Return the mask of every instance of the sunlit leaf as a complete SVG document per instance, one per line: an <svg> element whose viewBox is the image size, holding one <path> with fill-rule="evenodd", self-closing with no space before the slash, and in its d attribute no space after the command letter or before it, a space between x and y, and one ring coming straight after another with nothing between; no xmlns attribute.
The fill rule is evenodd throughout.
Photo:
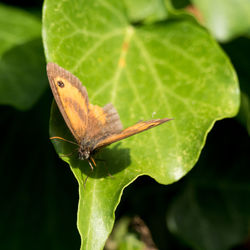
<svg viewBox="0 0 250 250"><path fill-rule="evenodd" d="M77 76L87 88L90 102L103 106L110 101L117 109L124 127L128 127L140 120L169 117L175 119L158 127L115 144L102 151L95 157L103 161L97 161L97 168L92 173L87 163L79 160L74 150L74 146L61 141L54 141L56 149L59 154L72 154L68 157L60 155L69 163L79 185L79 202L77 226L81 236L82 244L81 249L102 249L114 223L114 212L120 200L123 189L139 176L145 174L150 176L160 183L169 184L178 180L194 166L205 142L206 136L216 120L233 116L237 113L239 102L239 91L236 75L228 59L208 33L189 18L146 25L131 25L128 20L125 5L120 1L111 0L107 1L65 1L47 0L44 5L43 28L43 37L47 60L57 63ZM51 135L63 137L67 139L73 139L60 115L54 105L51 115L50 129ZM89 177L84 189L85 177Z"/></svg>
<svg viewBox="0 0 250 250"><path fill-rule="evenodd" d="M202 15L204 19L205 24L216 38L221 41L227 41L238 36L243 35L249 34L250 30L250 0L219 0L221 1L213 0L192 0L195 6L200 10Z"/></svg>

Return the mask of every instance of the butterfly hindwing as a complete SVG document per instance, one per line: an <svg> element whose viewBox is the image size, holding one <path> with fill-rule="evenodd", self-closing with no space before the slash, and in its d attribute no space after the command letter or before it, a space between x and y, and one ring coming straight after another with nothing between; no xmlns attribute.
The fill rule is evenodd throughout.
<svg viewBox="0 0 250 250"><path fill-rule="evenodd" d="M113 134L116 134L122 131L123 127L118 113L112 104L108 104L106 105L102 108L96 105L89 104L88 125L88 132L85 139L87 141L92 141L94 146L96 142L97 142L103 138L105 138Z"/></svg>
<svg viewBox="0 0 250 250"><path fill-rule="evenodd" d="M80 143L81 139L85 136L87 130L88 122L88 104L89 106L87 91L82 85L79 79L69 72L64 69L53 63L47 63L47 72L51 88L56 101L62 115L67 125L71 131L76 140Z"/></svg>

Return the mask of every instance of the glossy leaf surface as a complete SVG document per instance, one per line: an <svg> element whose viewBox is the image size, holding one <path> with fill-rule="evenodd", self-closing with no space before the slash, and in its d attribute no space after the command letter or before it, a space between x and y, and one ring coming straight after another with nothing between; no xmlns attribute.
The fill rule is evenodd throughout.
<svg viewBox="0 0 250 250"><path fill-rule="evenodd" d="M169 21L147 25L131 25L126 14L126 6L120 1L63 1L47 0L44 5L43 28L43 36L47 60L57 63L77 76L87 88L90 102L102 106L111 102L119 112L124 127L128 127L140 120L169 117L175 119L163 125L115 144L101 151L95 158L103 160L97 162L97 167L92 173L88 163L78 160L76 153L63 159L68 162L79 184L78 228L82 239L82 249L102 249L114 223L114 212L120 200L123 189L139 176L147 174L160 183L169 184L178 180L194 166L205 142L206 136L216 120L233 116L237 113L239 102L239 90L235 73L228 59L208 33L189 18ZM54 105L51 115L50 129L51 135L73 140L58 111ZM74 153L75 146L61 141L54 141L56 149L59 154L70 154ZM83 186L87 175L86 187Z"/></svg>

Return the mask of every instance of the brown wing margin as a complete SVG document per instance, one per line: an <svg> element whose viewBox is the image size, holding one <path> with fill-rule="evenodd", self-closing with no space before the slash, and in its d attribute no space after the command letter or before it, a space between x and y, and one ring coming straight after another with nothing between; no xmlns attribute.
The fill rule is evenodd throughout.
<svg viewBox="0 0 250 250"><path fill-rule="evenodd" d="M85 134L87 129L88 115L88 97L86 89L82 84L79 79L72 74L68 71L62 68L56 64L51 62L47 64L47 73L52 91L57 104L64 119L67 125L76 139L79 143ZM63 83L63 87L58 86L58 82Z"/></svg>
<svg viewBox="0 0 250 250"><path fill-rule="evenodd" d="M147 130L171 120L172 119L165 118L163 119L158 119L147 121L143 121L139 122L134 125L127 128L121 132L116 134L114 134L102 140L101 140L96 144L95 149L107 146L108 145L126 138L144 131Z"/></svg>

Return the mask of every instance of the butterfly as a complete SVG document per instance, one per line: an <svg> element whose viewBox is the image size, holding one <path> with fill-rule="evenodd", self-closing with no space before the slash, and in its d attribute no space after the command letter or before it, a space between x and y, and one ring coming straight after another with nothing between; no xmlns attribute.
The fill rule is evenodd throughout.
<svg viewBox="0 0 250 250"><path fill-rule="evenodd" d="M113 143L149 129L171 120L167 118L161 119L157 119L146 121L141 121L123 130L123 127L118 113L112 104L106 104L103 108L97 105L94 105L89 102L86 88L82 84L79 79L68 71L54 63L50 62L47 65L47 73L51 89L58 107L67 125L75 139L78 146L78 151L79 159L88 161L91 168L93 169L91 162L96 166L93 156L100 149ZM55 136L50 139L59 139L70 142L70 141L60 137Z"/></svg>

